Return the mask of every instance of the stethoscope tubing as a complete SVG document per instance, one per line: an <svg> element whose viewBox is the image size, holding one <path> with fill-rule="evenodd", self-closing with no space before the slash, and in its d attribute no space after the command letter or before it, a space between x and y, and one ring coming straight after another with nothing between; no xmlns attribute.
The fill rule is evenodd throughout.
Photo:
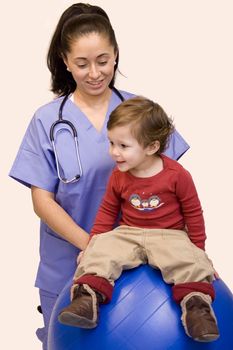
<svg viewBox="0 0 233 350"><path fill-rule="evenodd" d="M51 125L50 130L50 141L51 141L54 152L57 171L58 177L62 182L66 184L75 182L79 180L83 174L83 172L80 157L78 143L78 137L77 130L72 122L63 118L63 111L65 104L69 98L70 94L68 94L64 96L64 97L59 108L58 117L58 119ZM74 139L76 153L78 165L80 170L80 174L75 175L72 179L68 180L68 179L62 177L61 175L58 156L56 150L54 133L55 127L59 125L60 124L65 124L69 126L72 131ZM114 86L112 89L123 103L124 99L125 100L121 93Z"/></svg>

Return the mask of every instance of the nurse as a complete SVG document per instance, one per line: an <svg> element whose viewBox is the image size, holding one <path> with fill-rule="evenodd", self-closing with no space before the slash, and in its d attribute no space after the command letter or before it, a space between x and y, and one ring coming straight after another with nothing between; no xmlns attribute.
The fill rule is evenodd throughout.
<svg viewBox="0 0 233 350"><path fill-rule="evenodd" d="M31 189L34 211L41 218L40 233L40 261L35 286L39 288L41 305L44 321L44 328L37 330L37 335L43 344L43 350L47 349L47 337L49 320L55 301L66 283L73 275L76 268L76 259L79 251L85 249L88 241L88 235L104 192L109 175L114 165L108 153L108 142L106 130L106 125L110 112L125 99L131 98L133 94L123 91L114 91L115 74L118 66L119 50L113 29L106 13L100 7L81 3L71 5L63 14L58 23L51 41L47 57L48 67L51 73L52 90L56 96L54 100L39 108L35 113L29 125L10 173L11 177ZM62 112L63 118L71 122L77 131L79 156L78 160L73 136L73 132L68 124L58 124L53 130L55 152L50 137L51 125L57 120L61 103L65 95L69 95ZM174 132L171 138L166 154L177 160L189 147L178 133ZM75 180L75 175L81 175Z"/></svg>

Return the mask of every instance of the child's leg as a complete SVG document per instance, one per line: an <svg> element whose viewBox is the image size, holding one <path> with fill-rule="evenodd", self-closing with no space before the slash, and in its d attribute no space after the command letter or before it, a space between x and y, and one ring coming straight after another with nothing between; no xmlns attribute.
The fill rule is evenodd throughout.
<svg viewBox="0 0 233 350"><path fill-rule="evenodd" d="M219 335L215 316L211 306L211 303L214 298L214 290L211 283L214 278L214 270L210 261L204 251L196 247L190 240L185 232L177 230L158 230L154 233L152 229L148 234L148 238L145 240L149 263L153 266L157 266L161 270L164 280L168 283L174 284L173 289L173 296L176 302L181 303L183 315L182 319L187 334L196 340L203 341L211 341L217 339Z"/></svg>
<svg viewBox="0 0 233 350"><path fill-rule="evenodd" d="M107 303L111 299L113 286L114 286L114 281L119 278L123 270L133 268L141 264L146 262L140 245L141 243L141 229L125 226L121 226L112 231L94 236L86 249L73 279L75 284L88 284L88 285L104 295Z"/></svg>
<svg viewBox="0 0 233 350"><path fill-rule="evenodd" d="M111 301L114 282L120 275L123 269L131 269L145 262L145 257L140 247L141 237L141 229L128 228L127 226L121 226L113 231L94 236L85 251L74 277L74 284L72 288L73 293L72 302L68 307L62 310L59 316L59 321L66 324L86 328L94 328L98 322L98 317L99 303Z"/></svg>

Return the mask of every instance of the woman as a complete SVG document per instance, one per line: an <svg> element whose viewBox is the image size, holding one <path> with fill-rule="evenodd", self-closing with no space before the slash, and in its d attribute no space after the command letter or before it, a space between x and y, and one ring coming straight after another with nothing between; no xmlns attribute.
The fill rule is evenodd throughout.
<svg viewBox="0 0 233 350"><path fill-rule="evenodd" d="M76 268L76 258L79 251L85 249L88 239L88 235L104 192L107 181L114 164L108 153L108 143L106 126L110 112L124 100L134 96L127 92L120 91L114 89L115 73L118 66L119 52L117 43L113 29L106 13L100 7L79 3L71 6L61 16L50 44L47 60L52 80L52 91L58 96L53 101L37 110L28 128L10 173L11 177L31 188L34 210L41 220L40 233L40 261L36 281L36 286L40 291L41 306L44 319L45 327L37 331L37 335L43 341L43 349L47 349L47 333L50 316L55 302L64 285L72 276ZM179 134L175 132L172 136L166 154L173 158L178 159L189 147ZM60 121L54 125L60 114L68 123ZM76 145L74 137L77 130L78 144Z"/></svg>

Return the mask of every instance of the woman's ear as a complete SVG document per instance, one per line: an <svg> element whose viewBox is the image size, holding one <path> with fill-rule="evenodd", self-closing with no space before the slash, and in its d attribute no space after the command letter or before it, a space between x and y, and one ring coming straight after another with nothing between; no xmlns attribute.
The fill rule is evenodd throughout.
<svg viewBox="0 0 233 350"><path fill-rule="evenodd" d="M156 153L157 153L157 152L160 148L160 143L157 139L156 141L154 141L149 145L147 147L147 153L148 155L152 155Z"/></svg>
<svg viewBox="0 0 233 350"><path fill-rule="evenodd" d="M62 54L62 57L63 61L67 68L67 72L68 70L70 73L70 71L67 58Z"/></svg>

